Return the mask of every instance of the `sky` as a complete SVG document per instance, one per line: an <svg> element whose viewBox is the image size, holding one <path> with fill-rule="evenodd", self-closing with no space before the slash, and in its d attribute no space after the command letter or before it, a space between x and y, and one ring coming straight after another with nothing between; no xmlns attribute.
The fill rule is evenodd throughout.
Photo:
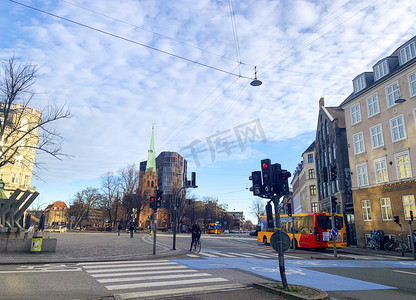
<svg viewBox="0 0 416 300"><path fill-rule="evenodd" d="M37 95L31 106L40 110L48 104L67 105L73 117L55 123L56 128L65 139L62 151L72 157L60 160L37 153L37 159L46 167L32 183L40 194L34 206L44 206L59 200L71 204L76 193L88 187L100 188L100 177L109 171L115 174L124 167L146 160L154 122L156 156L162 151L176 151L188 160L188 172L196 171L198 188L191 191L195 197L215 197L231 211L244 211L246 218L255 219L250 213L250 206L255 198L249 190L251 171L260 170L260 159L268 158L293 173L302 159L301 155L315 139L319 97L325 97L325 106L338 106L352 91L352 79L363 71L372 71L372 66L415 35L416 6L410 0L279 0L250 0L238 1L188 0L178 1L104 0L2 0L0 4L0 58L7 59L14 55L23 61L39 65L41 75L35 86ZM259 87L249 85L255 77L263 82Z"/></svg>

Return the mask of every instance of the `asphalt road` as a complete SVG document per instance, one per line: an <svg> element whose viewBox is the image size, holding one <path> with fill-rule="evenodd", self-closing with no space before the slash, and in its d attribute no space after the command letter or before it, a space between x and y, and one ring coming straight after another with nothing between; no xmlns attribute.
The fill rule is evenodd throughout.
<svg viewBox="0 0 416 300"><path fill-rule="evenodd" d="M113 233L65 233L58 236L58 248L56 253L24 254L0 253L0 281L2 285L0 292L0 299L94 299L105 297L121 299L162 298L167 295L181 299L264 299L280 299L267 293L253 288L252 283L271 282L280 281L280 276L276 252L270 247L257 242L255 238L244 235L202 235L202 253L195 254L188 251L191 237L186 234L177 234L176 250L172 250L173 244L172 234L157 234L156 255L153 255L153 235L138 234L132 239L125 233L119 237ZM416 262L408 255L404 258L394 253L367 251L369 250L352 248L340 251L336 259L331 251L318 252L303 250L290 250L285 253L286 274L289 284L300 284L315 287L325 291L335 299L416 299Z"/></svg>

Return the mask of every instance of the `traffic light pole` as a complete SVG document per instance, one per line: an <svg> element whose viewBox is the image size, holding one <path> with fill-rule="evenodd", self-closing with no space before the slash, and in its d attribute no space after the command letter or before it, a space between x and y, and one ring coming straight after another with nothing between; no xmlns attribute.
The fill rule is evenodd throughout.
<svg viewBox="0 0 416 300"><path fill-rule="evenodd" d="M157 223L157 209L155 209L153 215L152 225L153 237L153 255L157 254L156 253L156 239Z"/></svg>
<svg viewBox="0 0 416 300"><path fill-rule="evenodd" d="M335 237L332 233L332 229L336 228L335 227L335 217L334 210L332 206L332 195L333 197L332 188L332 181L331 174L327 174L329 175L328 178L330 178L329 182L330 186L329 191L329 197L331 216L331 234L333 242L333 249L334 257L337 257L337 253L336 242L337 237ZM328 168L329 170L332 168Z"/></svg>
<svg viewBox="0 0 416 300"><path fill-rule="evenodd" d="M409 229L411 240L411 247L414 260L416 260L415 248L415 244L416 240L415 242L412 232L412 222L413 221L409 220Z"/></svg>
<svg viewBox="0 0 416 300"><path fill-rule="evenodd" d="M284 257L283 247L283 243L281 233L281 222L280 217L279 200L280 196L278 196L274 195L272 199L273 202L275 207L275 216L277 233L278 237L278 247L279 269L282 283L283 287L284 290L288 290L288 285L285 272Z"/></svg>
<svg viewBox="0 0 416 300"><path fill-rule="evenodd" d="M181 187L178 191L175 198L174 212L173 229L173 250L176 250L176 238L177 224L176 226L177 220L177 211L179 204L179 194L182 190L186 188L185 186L183 187Z"/></svg>

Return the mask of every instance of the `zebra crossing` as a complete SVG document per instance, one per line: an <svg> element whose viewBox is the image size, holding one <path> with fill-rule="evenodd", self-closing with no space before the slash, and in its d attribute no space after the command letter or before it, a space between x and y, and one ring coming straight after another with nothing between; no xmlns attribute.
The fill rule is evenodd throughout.
<svg viewBox="0 0 416 300"><path fill-rule="evenodd" d="M204 249L199 253L193 253L187 254L188 257L197 258L202 258L206 257L217 258L221 257L234 258L248 258L269 259L276 259L278 256L277 252L272 252L264 251L260 253L242 252L244 253L231 252L227 252L217 251L208 249ZM286 254L285 253L285 257L290 258L299 259L303 259L305 258L297 256Z"/></svg>
<svg viewBox="0 0 416 300"><path fill-rule="evenodd" d="M188 268L175 262L167 260L150 260L148 261L119 261L99 262L79 263L78 265L86 272L109 290L113 292L117 299L127 299L150 298L168 296L179 296L189 294L231 290L248 288L244 285L236 283L230 283L228 279L213 276L211 274Z"/></svg>

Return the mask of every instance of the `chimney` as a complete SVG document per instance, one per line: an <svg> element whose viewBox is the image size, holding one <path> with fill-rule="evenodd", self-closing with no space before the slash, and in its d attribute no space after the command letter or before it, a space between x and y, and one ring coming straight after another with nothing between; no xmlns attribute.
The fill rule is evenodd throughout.
<svg viewBox="0 0 416 300"><path fill-rule="evenodd" d="M324 97L321 97L319 101L319 107L325 106L324 105Z"/></svg>

